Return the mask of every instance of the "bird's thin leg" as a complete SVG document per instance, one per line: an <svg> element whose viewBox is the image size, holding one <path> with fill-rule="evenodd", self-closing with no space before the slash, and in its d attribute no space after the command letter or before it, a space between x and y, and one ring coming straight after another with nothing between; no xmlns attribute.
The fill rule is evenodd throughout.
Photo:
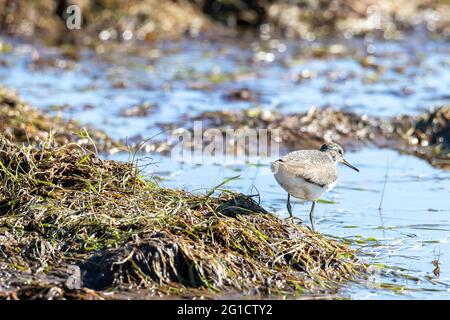
<svg viewBox="0 0 450 320"><path fill-rule="evenodd" d="M317 202L313 201L312 204L309 217L310 217L310 220L312 231L314 231L314 215L313 217L314 212L315 204Z"/></svg>
<svg viewBox="0 0 450 320"><path fill-rule="evenodd" d="M290 195L288 192L287 203L287 209L291 219L292 217L293 219L292 208L292 207L290 203Z"/></svg>

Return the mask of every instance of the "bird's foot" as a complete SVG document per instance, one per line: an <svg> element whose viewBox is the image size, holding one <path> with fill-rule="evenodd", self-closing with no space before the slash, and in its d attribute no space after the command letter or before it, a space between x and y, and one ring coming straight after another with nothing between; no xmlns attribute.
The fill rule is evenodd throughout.
<svg viewBox="0 0 450 320"><path fill-rule="evenodd" d="M298 224L303 224L303 220L302 219L298 217L292 217L294 216L286 218L286 220L290 221L294 223L295 223L296 220Z"/></svg>
<svg viewBox="0 0 450 320"><path fill-rule="evenodd" d="M308 228L313 232L317 232L315 230L314 224L311 225L306 227Z"/></svg>

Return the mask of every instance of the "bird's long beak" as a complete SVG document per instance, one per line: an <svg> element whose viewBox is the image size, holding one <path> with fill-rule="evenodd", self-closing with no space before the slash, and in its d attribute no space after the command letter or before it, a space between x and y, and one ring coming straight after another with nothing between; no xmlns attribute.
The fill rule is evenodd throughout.
<svg viewBox="0 0 450 320"><path fill-rule="evenodd" d="M344 159L342 159L342 163L354 170L358 172L359 172L359 169L358 169L352 165Z"/></svg>

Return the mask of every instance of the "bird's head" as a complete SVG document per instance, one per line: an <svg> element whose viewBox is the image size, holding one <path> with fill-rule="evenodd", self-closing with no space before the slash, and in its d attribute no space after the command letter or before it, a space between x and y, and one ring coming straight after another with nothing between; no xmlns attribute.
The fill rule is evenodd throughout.
<svg viewBox="0 0 450 320"><path fill-rule="evenodd" d="M344 152L341 146L336 143L330 142L323 144L321 148L320 147L320 151L329 153L331 157L332 157L334 161L342 163L356 171L359 172L359 170L344 159Z"/></svg>

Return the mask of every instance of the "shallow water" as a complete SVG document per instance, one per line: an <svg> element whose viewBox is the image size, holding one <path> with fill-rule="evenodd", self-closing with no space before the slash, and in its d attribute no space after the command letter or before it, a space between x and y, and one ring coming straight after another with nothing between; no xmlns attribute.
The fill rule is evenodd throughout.
<svg viewBox="0 0 450 320"><path fill-rule="evenodd" d="M155 123L178 121L184 116L196 115L204 111L247 108L256 105L285 112L305 111L312 106L326 106L379 116L390 116L403 113L416 114L432 106L450 102L450 47L447 43L415 36L400 42L386 42L358 40L320 44L335 53L326 59L310 57L311 47L318 52L317 45L303 42L233 43L227 40L216 42L198 40L150 46L124 47L96 57L91 51L84 51L74 68L64 68L71 64L57 53L38 45L34 46L10 40L14 46L12 53L0 55L8 66L0 68L0 83L18 90L24 99L34 105L103 129L115 138L150 137L160 132ZM336 188L323 197L334 203L319 203L316 207L316 227L318 231L347 239L361 250L362 257L367 261L405 270L391 270L413 278L375 274L372 282L348 285L339 293L343 296L357 299L390 298L402 299L421 298L450 298L450 263L448 239L450 235L450 172L437 169L416 157L401 155L393 151L367 148L346 156L362 171L357 173L345 167L340 168L340 180ZM259 159L259 164L248 165L244 163L229 165L214 164L192 165L175 162L168 157L153 154L154 165L147 167L149 173L162 177L162 186L183 188L195 192L203 192L229 178L240 175L225 186L244 193L259 193L262 205L283 217L288 216L285 208L286 194L276 183L269 169L270 158ZM257 96L256 101L229 101L223 97L233 89L248 88ZM119 114L131 106L146 102L151 104L148 115L140 117L124 117ZM364 68L358 61L367 55L367 51L374 55L376 64L384 67L384 72L375 71L376 66ZM295 201L294 213L308 223L309 204ZM433 260L439 260L440 276L435 275ZM126 161L128 155L120 154L109 157ZM47 67L44 60L60 67ZM37 52L41 62L32 62ZM294 81L300 73L302 81Z"/></svg>

